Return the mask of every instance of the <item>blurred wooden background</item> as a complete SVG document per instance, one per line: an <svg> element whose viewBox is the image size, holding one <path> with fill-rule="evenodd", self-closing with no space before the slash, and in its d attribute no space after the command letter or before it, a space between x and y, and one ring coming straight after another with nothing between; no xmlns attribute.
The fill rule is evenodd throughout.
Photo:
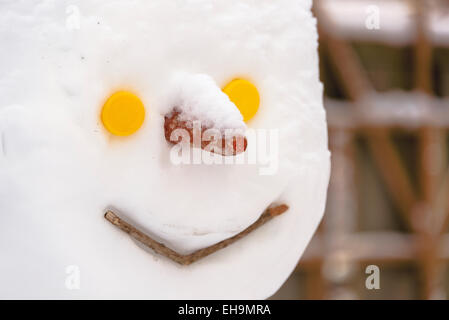
<svg viewBox="0 0 449 320"><path fill-rule="evenodd" d="M320 38L321 78L325 86L325 104L328 114L330 142L333 169L325 218L294 273L273 299L446 299L449 295L449 164L449 0L314 0L314 12L318 19ZM365 285L366 276L365 269L369 264L380 267L380 290L368 290Z"/></svg>

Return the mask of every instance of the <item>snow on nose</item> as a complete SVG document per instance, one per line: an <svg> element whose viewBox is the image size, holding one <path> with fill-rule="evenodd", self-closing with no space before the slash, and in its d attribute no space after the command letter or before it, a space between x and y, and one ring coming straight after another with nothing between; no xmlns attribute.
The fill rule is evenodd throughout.
<svg viewBox="0 0 449 320"><path fill-rule="evenodd" d="M175 78L165 117L164 129L165 133L165 137L168 142L175 144L179 143L186 138L191 145L205 150L226 156L235 155L244 152L247 146L247 141L245 137L246 126L242 115L236 106L222 90L217 86L215 82L210 76L202 74L185 74L179 75Z"/></svg>

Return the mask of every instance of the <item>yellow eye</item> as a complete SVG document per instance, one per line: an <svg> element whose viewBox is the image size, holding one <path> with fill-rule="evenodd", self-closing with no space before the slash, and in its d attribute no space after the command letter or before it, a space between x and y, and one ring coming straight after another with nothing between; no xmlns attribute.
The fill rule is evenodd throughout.
<svg viewBox="0 0 449 320"><path fill-rule="evenodd" d="M246 80L241 79L237 79L230 82L222 91L227 94L232 102L237 106L243 116L245 122L246 122L252 119L258 111L260 103L260 98L259 93L256 87L250 82Z"/></svg>
<svg viewBox="0 0 449 320"><path fill-rule="evenodd" d="M135 95L129 92L121 91L113 94L106 102L102 109L101 118L106 129L111 133L118 136L127 136L131 135L140 129L145 119L145 108L141 100Z"/></svg>

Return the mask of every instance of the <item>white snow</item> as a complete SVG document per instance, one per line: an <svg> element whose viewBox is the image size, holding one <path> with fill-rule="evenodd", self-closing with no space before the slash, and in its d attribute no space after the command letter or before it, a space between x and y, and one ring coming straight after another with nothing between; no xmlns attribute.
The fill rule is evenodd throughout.
<svg viewBox="0 0 449 320"><path fill-rule="evenodd" d="M0 298L266 298L276 291L294 268L323 214L329 173L329 159L325 114L322 104L322 87L318 77L317 33L310 0L151 0L30 0L26 1L4 0L0 3L0 132L1 139L0 162ZM273 176L261 176L256 165L192 165L174 166L169 160L170 146L164 139L163 125L169 93L184 99L195 99L193 92L200 94L197 103L188 104L203 117L207 98L214 102L210 114L217 122L237 124L241 121L219 89L238 76L248 78L257 86L261 95L260 111L248 125L252 129L280 129L279 171ZM180 252L191 252L238 233L256 220L265 208L276 201L285 201L292 209L245 239L189 267L181 267L167 259L147 252L102 217L107 208L113 208L144 230ZM110 136L102 126L99 115L103 104L110 94L121 89L134 91L146 105L146 122L135 135L125 138ZM80 290L68 290L66 284L71 271L75 265L80 271ZM173 80L180 73L192 76L192 82L183 84L186 94L180 94ZM222 107L228 111L214 112Z"/></svg>
<svg viewBox="0 0 449 320"><path fill-rule="evenodd" d="M167 94L166 113L170 113L176 107L181 113L181 120L194 120L199 121L206 127L213 127L217 129L239 129L244 130L246 126L243 120L243 117L235 104L231 102L228 96L221 90L210 76L205 74L176 74L169 86L170 89Z"/></svg>

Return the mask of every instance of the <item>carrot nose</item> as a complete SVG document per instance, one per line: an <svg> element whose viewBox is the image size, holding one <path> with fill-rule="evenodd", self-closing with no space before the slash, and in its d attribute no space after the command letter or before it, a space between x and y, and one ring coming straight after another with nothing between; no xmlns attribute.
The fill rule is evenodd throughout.
<svg viewBox="0 0 449 320"><path fill-rule="evenodd" d="M225 156L234 156L246 151L248 143L246 138L242 133L224 134L222 130L214 130L214 134L207 135L208 130L214 129L212 126L204 125L194 120L184 120L190 118L182 115L182 112L174 107L173 111L165 116L164 129L166 141L172 144L176 144L184 142L183 139L187 139L191 146L200 148L204 150ZM204 137L208 135L208 139Z"/></svg>

